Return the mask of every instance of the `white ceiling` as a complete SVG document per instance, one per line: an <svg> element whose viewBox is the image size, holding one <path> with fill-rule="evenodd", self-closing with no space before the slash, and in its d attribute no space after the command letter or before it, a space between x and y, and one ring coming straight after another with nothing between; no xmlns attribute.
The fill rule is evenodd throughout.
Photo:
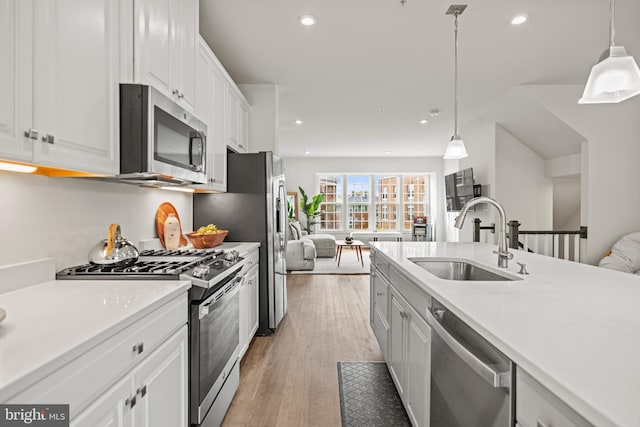
<svg viewBox="0 0 640 427"><path fill-rule="evenodd" d="M279 121L280 155L302 157L307 150L311 156L385 156L388 150L392 156L441 156L453 132L453 17L444 15L451 2L443 0L409 0L403 8L394 0L200 0L200 31L236 83L273 83L279 86ZM591 67L608 44L608 0L470 0L468 8L460 18L459 47L460 133L464 139L465 124L473 119L480 109L514 86L524 84L584 84ZM616 41L640 60L640 0L617 0ZM508 23L510 16L523 11L531 13L530 22L514 28ZM302 27L296 19L302 14L314 14L319 22L313 27ZM434 107L442 112L425 126L418 123ZM305 121L301 126L293 124L297 117Z"/></svg>

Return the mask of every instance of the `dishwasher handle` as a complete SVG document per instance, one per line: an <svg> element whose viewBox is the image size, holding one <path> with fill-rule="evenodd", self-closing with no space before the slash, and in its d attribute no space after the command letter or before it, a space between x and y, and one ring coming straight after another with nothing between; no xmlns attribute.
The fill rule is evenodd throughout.
<svg viewBox="0 0 640 427"><path fill-rule="evenodd" d="M462 344L453 337L444 327L428 308L426 311L428 322L432 328L451 350L459 357L474 371L483 379L488 383L495 388L509 388L511 383L511 375L509 371L505 372L500 372L495 369L493 365L489 365L481 360Z"/></svg>

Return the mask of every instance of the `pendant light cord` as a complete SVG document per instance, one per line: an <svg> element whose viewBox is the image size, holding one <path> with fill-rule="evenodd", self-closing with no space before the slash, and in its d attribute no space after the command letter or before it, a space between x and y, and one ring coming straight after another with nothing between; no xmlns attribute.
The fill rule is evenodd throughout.
<svg viewBox="0 0 640 427"><path fill-rule="evenodd" d="M609 1L610 5L609 11L610 25L610 47L614 47L615 45L615 28L614 24L615 18L615 0L611 0Z"/></svg>
<svg viewBox="0 0 640 427"><path fill-rule="evenodd" d="M459 13L455 12L455 19L454 42L455 45L454 50L454 137L459 139L458 132L458 19Z"/></svg>

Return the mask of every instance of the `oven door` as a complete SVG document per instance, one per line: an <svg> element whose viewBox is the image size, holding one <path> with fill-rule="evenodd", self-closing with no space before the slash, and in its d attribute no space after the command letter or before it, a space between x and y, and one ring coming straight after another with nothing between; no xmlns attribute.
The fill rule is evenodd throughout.
<svg viewBox="0 0 640 427"><path fill-rule="evenodd" d="M239 349L239 292L242 275L235 278L213 295L200 302L191 304L190 356L191 366L190 376L191 408L191 424L200 424L207 414L226 379L237 361Z"/></svg>

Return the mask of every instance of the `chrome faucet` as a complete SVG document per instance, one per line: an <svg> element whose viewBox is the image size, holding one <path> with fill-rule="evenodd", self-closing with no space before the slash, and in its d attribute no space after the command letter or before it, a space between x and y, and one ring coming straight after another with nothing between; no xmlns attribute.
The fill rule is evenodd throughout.
<svg viewBox="0 0 640 427"><path fill-rule="evenodd" d="M506 215L504 209L498 202L491 198L483 196L481 197L473 198L463 206L458 217L456 218L454 226L460 230L463 226L466 215L469 209L477 204L486 203L495 207L499 214L498 250L493 252L498 255L498 267L507 268L508 266L508 260L513 259L513 254L508 251L508 244L506 234Z"/></svg>

